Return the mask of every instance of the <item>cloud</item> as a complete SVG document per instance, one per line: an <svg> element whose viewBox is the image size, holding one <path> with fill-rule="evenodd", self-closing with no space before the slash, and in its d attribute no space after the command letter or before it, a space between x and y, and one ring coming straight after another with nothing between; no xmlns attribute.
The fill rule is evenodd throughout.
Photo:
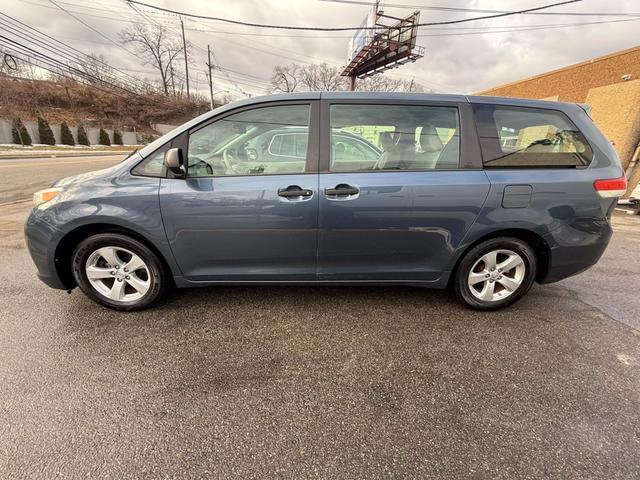
<svg viewBox="0 0 640 480"><path fill-rule="evenodd" d="M615 17L536 15L519 15L505 18L466 23L453 27L421 28L420 35L449 34L449 36L421 36L417 42L427 48L425 58L389 73L395 77L412 78L435 91L471 92L523 78L633 46L640 20L584 26L572 26L516 32L474 34L480 31L499 30L546 25L626 19ZM206 89L204 77L207 44L212 46L217 59L232 80L220 71L216 72L215 89L232 89L258 93L264 92L273 67L280 64L326 61L335 65L344 65L350 32L325 33L272 30L242 27L217 22L186 19L187 38L198 47L190 52L195 64L191 70L192 79L202 91ZM174 9L265 23L318 26L347 26L360 24L369 9L365 6L314 0L258 0L215 2L206 1L150 0L150 2ZM24 22L83 51L104 55L113 65L140 73L153 70L139 59L113 44L44 0L8 0L3 3L4 11ZM65 0L61 5L107 37L117 41L119 31L126 27L127 21L152 19L170 26L177 34L180 28L177 17L144 10L145 19L118 0L95 0L89 5L77 0ZM634 1L589 0L591 1L554 9L548 12L635 12ZM424 22L467 17L475 14L423 10L420 18ZM468 8L505 9L503 0L462 0L455 5ZM509 9L525 8L542 4L543 0L517 0L509 3ZM399 16L410 13L409 9L386 8L386 13ZM395 0L396 3L420 4L435 3L428 0Z"/></svg>

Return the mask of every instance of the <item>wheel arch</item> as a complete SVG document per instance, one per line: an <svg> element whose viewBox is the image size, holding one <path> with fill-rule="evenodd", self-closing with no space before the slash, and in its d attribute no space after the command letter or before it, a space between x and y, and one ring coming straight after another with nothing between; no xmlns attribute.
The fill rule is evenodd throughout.
<svg viewBox="0 0 640 480"><path fill-rule="evenodd" d="M531 246L536 256L537 263L536 282L542 281L546 276L548 272L551 255L550 247L543 237L531 230L516 228L510 228L493 231L482 236L466 246L459 254L449 277L449 286L451 286L454 280L461 262L465 255L472 249L479 244L492 238L505 237L509 237L516 238L525 242Z"/></svg>
<svg viewBox="0 0 640 480"><path fill-rule="evenodd" d="M94 223L79 226L66 233L59 242L55 251L55 265L56 271L61 281L67 290L71 290L77 286L72 273L71 257L76 246L83 240L95 234L108 233L113 233L126 235L142 243L150 249L158 258L162 263L168 277L173 282L172 269L164 255L155 244L139 233L129 228L118 225L107 223Z"/></svg>

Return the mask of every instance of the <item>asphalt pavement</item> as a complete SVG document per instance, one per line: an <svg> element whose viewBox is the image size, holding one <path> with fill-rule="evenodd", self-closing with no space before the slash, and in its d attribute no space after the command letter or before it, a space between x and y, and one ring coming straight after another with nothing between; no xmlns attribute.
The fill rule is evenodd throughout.
<svg viewBox="0 0 640 480"><path fill-rule="evenodd" d="M122 160L127 155L116 155L110 154L101 156L85 156L50 158L38 158L0 159L0 204L26 199L30 199L32 194L37 190L49 187L56 180L69 176L110 166Z"/></svg>
<svg viewBox="0 0 640 480"><path fill-rule="evenodd" d="M535 287L525 299L507 310L485 314L462 308L448 292L404 287L218 287L178 291L155 309L136 313L118 313L99 307L76 290L71 294L49 289L37 280L20 232L29 204L0 205L0 453L0 478L590 478L638 478L640 467L640 333L636 328L640 309L637 302L640 217L615 216L615 239L596 268L559 284ZM8 168L7 174L25 183L14 187L30 197L31 177ZM59 171L107 166L82 159L80 164L61 166Z"/></svg>

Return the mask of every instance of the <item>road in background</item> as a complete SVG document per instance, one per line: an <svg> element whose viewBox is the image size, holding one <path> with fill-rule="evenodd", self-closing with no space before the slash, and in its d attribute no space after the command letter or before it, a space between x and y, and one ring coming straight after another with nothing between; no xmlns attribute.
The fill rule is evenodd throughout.
<svg viewBox="0 0 640 480"><path fill-rule="evenodd" d="M178 291L153 310L134 313L113 312L97 305L76 289L70 294L50 289L36 279L35 269L24 246L22 227L31 204L0 205L0 434L0 478L208 478L604 478L634 478L640 470L640 333L611 317L632 323L634 315L614 310L637 296L640 217L614 217L615 239L596 268L559 284L535 286L526 298L506 310L486 314L465 309L447 292L405 287L219 287ZM85 159L75 164L58 164L55 173L40 167L42 182L107 165ZM32 176L7 167L0 176L14 178L12 189L30 198Z"/></svg>
<svg viewBox="0 0 640 480"><path fill-rule="evenodd" d="M54 158L44 158L0 159L0 204L30 199L35 191L48 187L55 181L68 176L108 167L121 161L127 155L107 155L103 156L85 156Z"/></svg>

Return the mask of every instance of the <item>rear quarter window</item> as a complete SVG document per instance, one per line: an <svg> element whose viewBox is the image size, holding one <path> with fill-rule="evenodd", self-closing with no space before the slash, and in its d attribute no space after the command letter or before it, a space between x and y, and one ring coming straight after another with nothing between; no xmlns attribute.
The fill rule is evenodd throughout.
<svg viewBox="0 0 640 480"><path fill-rule="evenodd" d="M482 150L484 167L492 168L567 168L586 167L591 163L593 156L592 150L584 136L564 113L556 110L518 107L487 105L475 105L474 110Z"/></svg>

